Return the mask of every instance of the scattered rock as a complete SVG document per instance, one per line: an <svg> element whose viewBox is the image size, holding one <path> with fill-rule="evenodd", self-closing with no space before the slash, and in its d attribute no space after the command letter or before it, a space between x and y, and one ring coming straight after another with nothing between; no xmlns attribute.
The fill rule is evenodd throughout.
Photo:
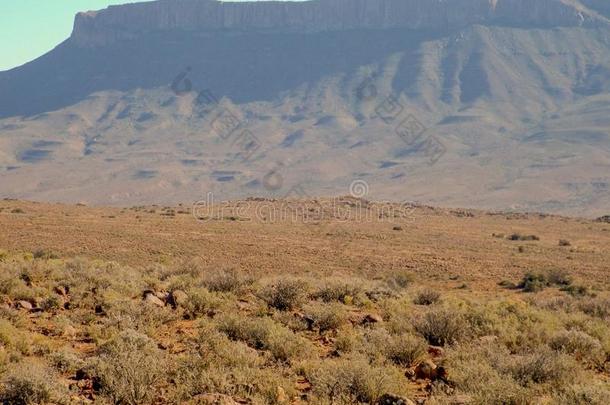
<svg viewBox="0 0 610 405"><path fill-rule="evenodd" d="M370 324L383 322L383 318L380 315L376 314L368 314L363 318L362 323L365 324Z"/></svg>
<svg viewBox="0 0 610 405"><path fill-rule="evenodd" d="M377 404L380 405L415 405L415 403L409 399L408 398L395 395L391 394L384 394L378 399Z"/></svg>
<svg viewBox="0 0 610 405"><path fill-rule="evenodd" d="M62 332L62 336L66 337L67 338L74 338L77 336L78 332L76 328L71 325L67 325L63 328Z"/></svg>
<svg viewBox="0 0 610 405"><path fill-rule="evenodd" d="M173 307L175 308L180 307L184 307L188 300L188 296L184 291L178 290L174 290L169 294L168 299L168 303Z"/></svg>
<svg viewBox="0 0 610 405"><path fill-rule="evenodd" d="M498 337L493 335L486 335L479 337L479 339L480 343L485 344L490 344L495 343L498 339Z"/></svg>
<svg viewBox="0 0 610 405"><path fill-rule="evenodd" d="M447 373L444 367L438 367L435 363L430 360L426 360L416 366L414 372L416 378L419 379L429 380L433 381L437 380L446 381Z"/></svg>
<svg viewBox="0 0 610 405"><path fill-rule="evenodd" d="M169 297L169 293L165 292L155 292L154 295L158 298L165 302L167 302L167 301Z"/></svg>
<svg viewBox="0 0 610 405"><path fill-rule="evenodd" d="M154 294L153 293L149 293L145 295L144 300L146 303L161 307L165 307L165 303Z"/></svg>
<svg viewBox="0 0 610 405"><path fill-rule="evenodd" d="M33 309L33 305L29 302L24 300L20 300L15 302L15 304L18 309L22 309L30 311Z"/></svg>
<svg viewBox="0 0 610 405"><path fill-rule="evenodd" d="M315 323L315 321L313 318L302 313L295 313L294 316L304 322L307 326L307 330L312 330Z"/></svg>
<svg viewBox="0 0 610 405"><path fill-rule="evenodd" d="M276 403L284 403L288 402L289 399L285 392L285 390L280 386L278 386L276 392Z"/></svg>
<svg viewBox="0 0 610 405"><path fill-rule="evenodd" d="M394 226L393 229L395 231L402 231L402 227L400 226Z"/></svg>
<svg viewBox="0 0 610 405"><path fill-rule="evenodd" d="M68 293L69 289L65 286L60 285L54 287L54 292L59 295L64 296L66 296Z"/></svg>

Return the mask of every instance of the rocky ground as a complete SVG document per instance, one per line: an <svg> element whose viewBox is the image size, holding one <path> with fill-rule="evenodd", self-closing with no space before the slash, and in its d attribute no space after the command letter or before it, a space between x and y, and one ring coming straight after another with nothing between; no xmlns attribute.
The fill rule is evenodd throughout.
<svg viewBox="0 0 610 405"><path fill-rule="evenodd" d="M209 207L199 206L108 208L46 204L6 200L0 203L0 398L7 403L251 403L386 404L503 403L604 404L609 402L610 304L609 285L610 227L606 219L593 220L541 215L395 205L345 198L338 200L287 201L254 199Z"/></svg>

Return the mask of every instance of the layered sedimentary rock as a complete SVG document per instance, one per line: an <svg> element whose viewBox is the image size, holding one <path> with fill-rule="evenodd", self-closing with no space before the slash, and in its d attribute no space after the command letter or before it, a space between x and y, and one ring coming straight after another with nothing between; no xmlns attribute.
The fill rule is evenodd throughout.
<svg viewBox="0 0 610 405"><path fill-rule="evenodd" d="M144 32L178 29L183 30L257 30L303 32L314 32L357 29L387 29L391 28L430 29L458 28L472 24L503 24L511 26L592 26L606 23L605 18L585 7L579 2L568 0L316 0L301 2L282 2L272 1L250 2L222 2L211 0L158 0L160 1L114 6L95 12L79 13L76 17L72 38L78 45L103 45L118 39L129 38Z"/></svg>

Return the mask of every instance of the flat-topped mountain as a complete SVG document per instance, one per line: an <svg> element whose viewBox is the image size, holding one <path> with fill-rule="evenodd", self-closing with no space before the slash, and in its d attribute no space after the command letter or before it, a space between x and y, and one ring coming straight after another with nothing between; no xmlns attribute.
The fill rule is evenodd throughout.
<svg viewBox="0 0 610 405"><path fill-rule="evenodd" d="M595 216L610 212L610 8L600 0L403 0L327 0L300 2L219 2L207 0L164 0L119 6L77 14L72 36L52 51L19 68L0 73L0 191L3 196L28 199L113 204L167 203L203 199L210 190L220 199L261 195L280 198L295 193L311 195L345 195L355 181L371 199L412 200L433 205L544 211Z"/></svg>
<svg viewBox="0 0 610 405"><path fill-rule="evenodd" d="M445 29L460 28L473 24L498 24L512 26L534 26L545 27L606 25L607 20L576 2L560 0L455 0L448 1L430 0L318 0L302 2L259 2L229 3L210 0L160 0L162 1L113 6L103 11L79 13L76 17L72 39L80 45L98 45L144 33L162 30L264 30L290 32L313 32L361 29L386 29L397 28L420 29Z"/></svg>

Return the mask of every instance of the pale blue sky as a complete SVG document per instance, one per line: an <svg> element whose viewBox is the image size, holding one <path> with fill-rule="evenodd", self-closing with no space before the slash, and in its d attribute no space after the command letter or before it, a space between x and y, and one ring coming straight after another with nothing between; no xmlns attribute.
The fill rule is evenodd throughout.
<svg viewBox="0 0 610 405"><path fill-rule="evenodd" d="M75 14L80 11L103 9L109 5L116 4L140 2L145 0L0 0L0 71L7 70L21 65L36 58L49 51L68 37L71 33Z"/></svg>

